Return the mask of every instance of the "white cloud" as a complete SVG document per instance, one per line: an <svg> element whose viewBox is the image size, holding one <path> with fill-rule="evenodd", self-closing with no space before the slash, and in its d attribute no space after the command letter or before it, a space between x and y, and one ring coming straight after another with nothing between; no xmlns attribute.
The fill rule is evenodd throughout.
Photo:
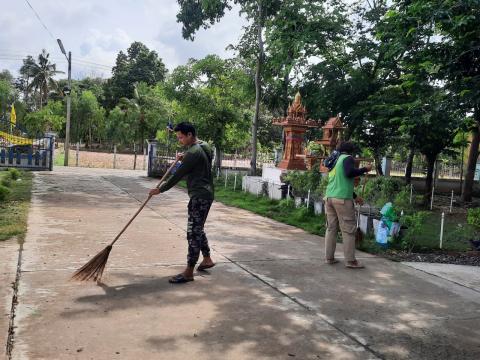
<svg viewBox="0 0 480 360"><path fill-rule="evenodd" d="M191 57L200 58L212 53L225 57L232 56L224 48L231 43L236 43L241 33L241 27L246 21L238 16L238 7L226 14L220 23L207 30L199 30L194 42L184 40L181 35L181 25L175 21L178 10L177 0L105 0L101 2L93 0L78 1L74 0L29 0L55 38L60 37L67 51L72 51L73 64L72 71L74 78L95 74L109 76L109 70L89 62L111 66L120 50L125 50L134 41L140 41L159 54L169 69L184 63ZM56 42L43 27L25 1L10 1L3 5L0 17L0 70L6 68L16 74L22 63L21 59L30 54L35 56L40 53L42 48L46 49L61 70L66 70L66 62L59 50Z"/></svg>

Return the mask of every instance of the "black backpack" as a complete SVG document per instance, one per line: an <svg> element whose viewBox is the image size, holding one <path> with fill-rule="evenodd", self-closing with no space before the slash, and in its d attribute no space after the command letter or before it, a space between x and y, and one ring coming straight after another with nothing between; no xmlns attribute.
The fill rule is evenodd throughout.
<svg viewBox="0 0 480 360"><path fill-rule="evenodd" d="M328 168L329 172L330 171L335 167L337 161L341 154L339 151L335 150L323 161L323 165Z"/></svg>

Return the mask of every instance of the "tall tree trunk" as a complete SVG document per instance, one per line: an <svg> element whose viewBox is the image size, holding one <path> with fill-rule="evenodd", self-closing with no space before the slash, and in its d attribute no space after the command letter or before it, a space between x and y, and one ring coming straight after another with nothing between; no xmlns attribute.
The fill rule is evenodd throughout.
<svg viewBox="0 0 480 360"><path fill-rule="evenodd" d="M427 171L425 183L425 188L424 201L424 206L427 207L430 205L432 189L433 185L434 177L435 163L437 156L437 155L433 156L429 155L430 156L426 156L427 164Z"/></svg>
<svg viewBox="0 0 480 360"><path fill-rule="evenodd" d="M283 81L283 100L284 98L283 115L286 116L287 116L287 112L289 103L288 98L289 76L289 73L286 68Z"/></svg>
<svg viewBox="0 0 480 360"><path fill-rule="evenodd" d="M405 172L405 181L408 186L411 182L411 178L413 165L414 156L415 154L415 150L414 146L411 146L409 150L409 154L408 154L406 167Z"/></svg>
<svg viewBox="0 0 480 360"><path fill-rule="evenodd" d="M92 134L92 127L90 122L89 131L89 146L90 150L92 147L92 141L93 143Z"/></svg>
<svg viewBox="0 0 480 360"><path fill-rule="evenodd" d="M40 111L43 107L43 93L42 89L40 89L39 94L40 98L39 105L40 105L39 107Z"/></svg>
<svg viewBox="0 0 480 360"><path fill-rule="evenodd" d="M24 100L28 107L29 100L28 97L28 90L29 80L29 76L27 76L26 79L26 84L24 92Z"/></svg>
<svg viewBox="0 0 480 360"><path fill-rule="evenodd" d="M467 166L464 183L463 182L461 200L465 202L469 202L472 200L472 196L474 181L475 171L478 157L479 153L480 135L480 109L476 108L474 115L477 125L472 132L472 140L470 145L470 149L467 162ZM462 167L463 165L463 158L462 160Z"/></svg>
<svg viewBox="0 0 480 360"><path fill-rule="evenodd" d="M254 176L256 175L257 147L257 134L259 118L260 103L261 97L261 71L263 62L263 58L264 54L262 32L263 26L263 14L261 2L259 0L258 4L257 25L258 48L258 52L256 68L255 81L256 94L255 103L255 112L252 124L252 156L250 164L250 175Z"/></svg>
<svg viewBox="0 0 480 360"><path fill-rule="evenodd" d="M221 149L217 146L215 146L215 162L214 166L217 172L220 172L221 168L221 164L222 160L221 158L222 154L221 153Z"/></svg>
<svg viewBox="0 0 480 360"><path fill-rule="evenodd" d="M145 135L145 128L144 124L142 124L141 133L141 153L145 152L144 151Z"/></svg>
<svg viewBox="0 0 480 360"><path fill-rule="evenodd" d="M381 176L385 175L383 173L381 161L380 154L376 153L374 153L375 168L376 168L377 175Z"/></svg>

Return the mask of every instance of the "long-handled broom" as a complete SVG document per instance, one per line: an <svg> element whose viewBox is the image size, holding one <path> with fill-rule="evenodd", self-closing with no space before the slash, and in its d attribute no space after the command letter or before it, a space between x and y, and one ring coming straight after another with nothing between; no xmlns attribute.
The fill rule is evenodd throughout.
<svg viewBox="0 0 480 360"><path fill-rule="evenodd" d="M152 196L150 194L138 210L111 243L104 249L95 256L83 266L74 273L72 277L73 280L84 281L93 281L100 282L103 273L110 253L114 244L120 237L146 205ZM178 161L177 159L168 169L164 175L161 179L157 186L159 188L171 171Z"/></svg>

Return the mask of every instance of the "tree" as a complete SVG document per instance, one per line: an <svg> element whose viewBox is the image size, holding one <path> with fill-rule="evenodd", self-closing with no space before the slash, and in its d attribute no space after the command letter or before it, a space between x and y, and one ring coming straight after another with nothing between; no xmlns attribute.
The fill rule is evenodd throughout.
<svg viewBox="0 0 480 360"><path fill-rule="evenodd" d="M23 120L23 124L30 136L38 136L38 135L48 131L53 131L57 132L61 131L64 126L66 121L65 117L65 113L62 102L58 101L49 101L46 105L39 110L35 112L28 113Z"/></svg>
<svg viewBox="0 0 480 360"><path fill-rule="evenodd" d="M162 60L155 51L150 51L145 45L140 42L133 42L127 50L126 54L121 50L117 56L116 63L112 70L112 77L105 83L105 104L108 109L112 109L118 102L122 98L133 98L134 84L143 82L149 85L154 85L158 82L164 81L167 71Z"/></svg>
<svg viewBox="0 0 480 360"><path fill-rule="evenodd" d="M414 119L416 119L417 125L415 131L416 136L419 141L418 146L419 151L425 156L427 163L426 190L424 197L424 204L429 205L432 189L435 163L440 153L449 147L453 145L455 136L458 131L463 119L461 111L455 109L454 104L449 98L449 94L440 88L432 87L428 90L426 89L411 105L411 111Z"/></svg>
<svg viewBox="0 0 480 360"><path fill-rule="evenodd" d="M118 106L111 110L107 118L106 125L106 130L108 138L111 139L114 144L130 144L135 135L135 124L138 118L139 112L135 109L123 110Z"/></svg>
<svg viewBox="0 0 480 360"><path fill-rule="evenodd" d="M9 110L11 105L15 98L15 93L13 88L10 82L6 80L0 79L0 114L2 117L6 117L5 116Z"/></svg>
<svg viewBox="0 0 480 360"><path fill-rule="evenodd" d="M11 84L13 84L14 78L12 74L8 70L4 70L0 72L0 80L3 80L9 82Z"/></svg>
<svg viewBox="0 0 480 360"><path fill-rule="evenodd" d="M402 105L402 94L398 87L391 86L382 88L370 96L367 100L359 102L352 112L353 117L359 119L364 119L362 126L357 128L355 138L357 139L373 153L377 174L383 175L381 164L381 156L387 152L399 137L398 129L402 118L403 118L404 112Z"/></svg>
<svg viewBox="0 0 480 360"><path fill-rule="evenodd" d="M136 88L136 93L135 97L137 100L141 110L138 133L142 151L145 144L145 140L155 138L157 130L162 128L165 129L167 124L173 120L173 116L175 104L173 100L166 97L163 83L160 83L153 87L143 83L139 83Z"/></svg>
<svg viewBox="0 0 480 360"><path fill-rule="evenodd" d="M345 138L353 138L372 146L370 150L380 158L387 145L372 141L381 140L373 134L387 133L394 128L390 127L389 119L385 117L387 108L382 109L385 99L391 97L389 88L399 83L398 59L385 56L390 50L388 42L377 36L384 16L388 9L385 0L354 4L351 9L352 13L350 17L345 16L344 5L333 2L329 21L318 19L314 28L324 29L320 31L311 31L312 35L305 44L311 55L316 57L315 61L306 67L304 77L301 83L301 90L312 118L326 118L340 114L344 123L347 127ZM375 107L376 119L366 118ZM381 169L377 163L377 170L381 173Z"/></svg>
<svg viewBox="0 0 480 360"><path fill-rule="evenodd" d="M336 0L313 1L295 0L285 0L281 3L275 16L268 19L265 26L265 53L266 53L264 70L265 84L265 102L271 111L277 114L282 113L286 115L290 97L296 91L291 87L299 86L293 82L300 77L313 57L322 58L327 52L339 52L334 47L344 42L347 31L348 18L344 4Z"/></svg>
<svg viewBox="0 0 480 360"><path fill-rule="evenodd" d="M36 107L41 109L48 100L48 96L51 89L56 89L57 87L54 77L55 75L64 72L56 70L56 64L50 63L49 55L44 48L38 58L38 63L28 58L28 62L25 64L26 68L22 71L28 72L28 74L32 79L31 83L27 87L29 91L33 89L38 96L38 103Z"/></svg>
<svg viewBox="0 0 480 360"><path fill-rule="evenodd" d="M177 15L177 21L183 24L182 30L183 38L193 40L195 32L202 27L207 28L222 18L226 11L231 9L233 3L241 5L241 13L245 14L248 19L252 21L252 24L246 28L241 43L246 44L246 48L252 50L252 39L256 44L255 51L249 51L255 55L256 60L255 71L255 111L252 123L252 130L251 139L252 153L250 173L256 175L257 141L257 135L262 88L262 81L261 77L264 60L264 47L263 32L265 25L265 21L276 13L281 2L278 0L212 0L201 2L194 0L178 0L181 9Z"/></svg>
<svg viewBox="0 0 480 360"><path fill-rule="evenodd" d="M191 60L184 66L180 66L175 69L167 82L167 94L175 99L183 109L181 113L176 113L177 117L186 117L196 125L200 137L214 143L216 151L217 167L220 165L221 153L229 144L232 150L238 149L241 144L241 134L245 132L246 121L249 111L243 109L248 107L249 97L245 90L245 85L248 81L247 76L243 71L234 61L224 60L215 55L210 55L200 60Z"/></svg>
<svg viewBox="0 0 480 360"><path fill-rule="evenodd" d="M396 25L396 36L392 37L398 47L410 48L423 56L423 61L419 62L432 76L436 81L441 81L450 93L450 97L455 100L454 107L462 109L465 114L471 114L476 123L472 130L472 140L467 165L467 171L462 191L462 200L471 201L474 175L478 154L478 149L480 142L480 4L478 0L452 0L448 1L436 0L396 0L393 4L387 18L390 23Z"/></svg>
<svg viewBox="0 0 480 360"><path fill-rule="evenodd" d="M100 141L104 138L105 132L105 110L100 106L96 97L93 92L89 90L85 90L79 95L76 93L72 93L72 122L71 126L72 130L72 139L77 142L82 140L86 142L86 147L91 147L95 141Z"/></svg>

